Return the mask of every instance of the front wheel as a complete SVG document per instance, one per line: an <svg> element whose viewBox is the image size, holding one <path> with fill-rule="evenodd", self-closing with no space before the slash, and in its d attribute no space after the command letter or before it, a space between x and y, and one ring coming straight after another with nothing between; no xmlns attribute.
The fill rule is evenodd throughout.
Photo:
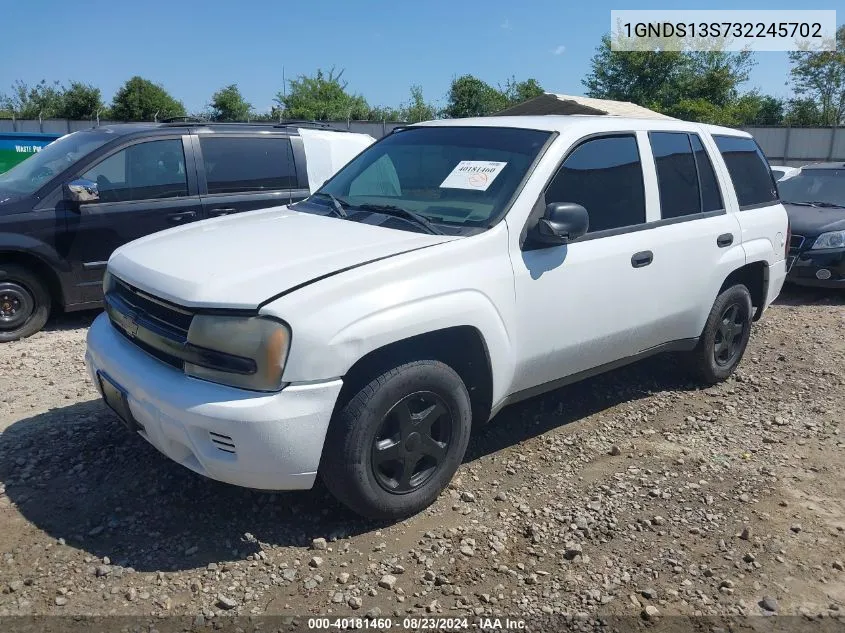
<svg viewBox="0 0 845 633"><path fill-rule="evenodd" d="M704 384L712 385L727 379L734 371L742 358L750 337L752 318L752 303L750 293L746 286L738 284L725 289L716 299L707 320L697 347L689 355L690 366Z"/></svg>
<svg viewBox="0 0 845 633"><path fill-rule="evenodd" d="M470 400L464 384L456 372L446 364L431 359L407 363L385 372L366 385L337 412L327 434L320 470L326 486L337 499L354 511L369 518L397 520L419 512L431 504L448 484L462 461L468 444L471 426Z"/></svg>
<svg viewBox="0 0 845 633"><path fill-rule="evenodd" d="M46 287L39 277L26 268L15 264L0 264L0 343L15 340L29 336L39 331L44 325L49 317L51 306L51 297Z"/></svg>

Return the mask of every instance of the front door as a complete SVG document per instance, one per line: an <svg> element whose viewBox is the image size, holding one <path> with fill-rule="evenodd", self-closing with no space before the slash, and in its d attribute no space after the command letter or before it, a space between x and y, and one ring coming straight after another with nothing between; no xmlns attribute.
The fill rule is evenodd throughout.
<svg viewBox="0 0 845 633"><path fill-rule="evenodd" d="M99 198L96 202L81 204L78 211L67 213L67 228L59 240L59 250L73 265L81 301L94 301L102 298L101 287L102 277L107 261L114 250L125 243L161 230L189 223L202 218L202 206L197 192L192 153L185 151L184 140L180 137L141 141L118 149L81 173L78 177L98 183Z"/></svg>
<svg viewBox="0 0 845 633"><path fill-rule="evenodd" d="M654 205L653 184L647 197L637 135L631 133L590 138L583 141L572 150L545 191L543 205L554 202L573 202L584 206L589 213L590 225L587 235L566 245L527 250L512 242L511 257L514 270L518 331L515 346L524 351L521 366L517 368L514 391L520 391L629 357L661 340L660 327L661 293L654 267L652 236L647 224L647 198ZM509 227L512 234L520 232L521 227Z"/></svg>

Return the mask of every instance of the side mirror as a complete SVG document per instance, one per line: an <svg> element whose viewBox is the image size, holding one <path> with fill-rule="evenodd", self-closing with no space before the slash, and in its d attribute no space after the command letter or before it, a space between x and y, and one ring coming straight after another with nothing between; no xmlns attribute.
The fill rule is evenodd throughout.
<svg viewBox="0 0 845 633"><path fill-rule="evenodd" d="M77 179L63 185L64 195L66 200L76 205L87 203L98 202L100 198L97 182L85 179Z"/></svg>
<svg viewBox="0 0 845 633"><path fill-rule="evenodd" d="M589 218L587 210L580 204L565 202L547 204L544 216L538 222L533 232L533 238L538 243L550 246L566 244L586 234L589 226Z"/></svg>

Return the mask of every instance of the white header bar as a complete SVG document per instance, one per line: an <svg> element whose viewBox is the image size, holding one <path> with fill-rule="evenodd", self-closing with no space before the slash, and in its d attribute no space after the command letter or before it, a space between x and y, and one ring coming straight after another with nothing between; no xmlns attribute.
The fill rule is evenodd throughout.
<svg viewBox="0 0 845 633"><path fill-rule="evenodd" d="M615 51L643 51L654 50L677 51L836 51L836 10L611 10L611 49Z"/></svg>

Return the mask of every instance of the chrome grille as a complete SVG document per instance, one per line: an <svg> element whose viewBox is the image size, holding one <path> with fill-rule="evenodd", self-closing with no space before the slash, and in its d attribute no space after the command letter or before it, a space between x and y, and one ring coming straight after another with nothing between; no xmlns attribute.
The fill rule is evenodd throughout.
<svg viewBox="0 0 845 633"><path fill-rule="evenodd" d="M790 242L790 250L800 250L803 246L806 239L804 236L800 235L792 234Z"/></svg>
<svg viewBox="0 0 845 633"><path fill-rule="evenodd" d="M124 336L140 348L157 359L179 369L184 367L183 351L187 342L187 335L193 315L190 311L148 294L114 277L114 284L105 297L105 309L114 327Z"/></svg>

